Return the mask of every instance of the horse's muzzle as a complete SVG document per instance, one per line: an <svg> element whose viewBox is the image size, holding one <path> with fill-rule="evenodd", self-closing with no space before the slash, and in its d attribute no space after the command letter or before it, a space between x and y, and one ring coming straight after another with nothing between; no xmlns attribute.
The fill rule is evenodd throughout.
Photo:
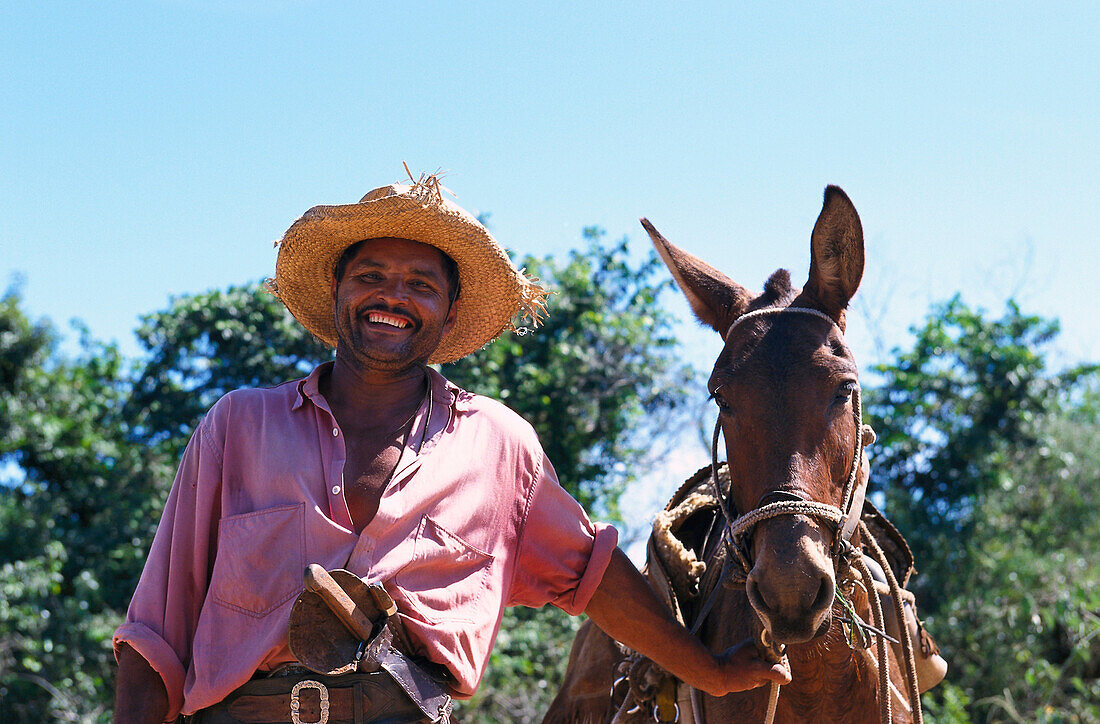
<svg viewBox="0 0 1100 724"><path fill-rule="evenodd" d="M746 582L746 593L753 608L777 644L804 644L829 628L835 592L835 577L831 559L827 554L828 549L818 528L805 519L791 517L767 522L766 529L756 532L768 540L757 540L758 555Z"/></svg>

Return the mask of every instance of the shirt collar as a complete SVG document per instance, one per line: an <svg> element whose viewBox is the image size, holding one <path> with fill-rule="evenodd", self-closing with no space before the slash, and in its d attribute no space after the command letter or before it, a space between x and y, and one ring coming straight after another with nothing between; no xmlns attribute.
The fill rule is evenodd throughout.
<svg viewBox="0 0 1100 724"><path fill-rule="evenodd" d="M432 386L432 394L436 404L446 407L451 407L456 405L458 394L461 390L447 379L433 367L427 367L429 381Z"/></svg>
<svg viewBox="0 0 1100 724"><path fill-rule="evenodd" d="M430 384L432 385L432 393L435 403L444 407L452 407L458 412L468 412L470 394L455 385L432 367L427 367ZM330 372L334 362L327 361L317 366L307 377L299 381L295 398L291 406L291 411L296 411L309 399L314 405L331 412L327 402L321 393L319 387L321 377Z"/></svg>
<svg viewBox="0 0 1100 724"><path fill-rule="evenodd" d="M306 377L300 380L297 386L297 392L291 407L292 412L298 410L304 403L307 398L317 406L330 412L327 402L319 391L319 382L321 377L330 371L334 363L333 361L328 361L319 365Z"/></svg>

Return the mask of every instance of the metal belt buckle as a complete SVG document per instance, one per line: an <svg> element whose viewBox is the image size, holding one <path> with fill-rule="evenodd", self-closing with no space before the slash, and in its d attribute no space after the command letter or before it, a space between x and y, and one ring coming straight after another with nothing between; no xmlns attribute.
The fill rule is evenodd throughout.
<svg viewBox="0 0 1100 724"><path fill-rule="evenodd" d="M329 717L329 693L325 684L312 680L303 680L293 686L290 697L290 713L293 724L327 724ZM316 722L302 722L300 715L300 705L299 694L304 689L315 689L319 692L320 700L320 719Z"/></svg>

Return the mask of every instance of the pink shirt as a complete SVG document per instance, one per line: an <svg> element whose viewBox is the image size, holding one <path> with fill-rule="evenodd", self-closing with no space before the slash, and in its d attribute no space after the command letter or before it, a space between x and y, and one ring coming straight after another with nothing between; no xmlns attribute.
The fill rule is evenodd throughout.
<svg viewBox="0 0 1100 724"><path fill-rule="evenodd" d="M563 490L530 425L499 402L463 391L431 370L431 394L418 411L406 449L369 525L357 536L343 493L344 440L317 383L327 363L305 378L268 389L238 390L217 401L196 429L184 454L126 620L113 637L137 650L163 678L170 701L169 720L216 703L255 673L293 659L286 643L287 620L307 563L348 569L371 582L382 582L398 604L404 625L419 654L446 665L457 681L456 695L472 695L484 671L506 606L552 604L574 615L583 611L602 578L618 539L614 527L592 523L577 502Z"/></svg>

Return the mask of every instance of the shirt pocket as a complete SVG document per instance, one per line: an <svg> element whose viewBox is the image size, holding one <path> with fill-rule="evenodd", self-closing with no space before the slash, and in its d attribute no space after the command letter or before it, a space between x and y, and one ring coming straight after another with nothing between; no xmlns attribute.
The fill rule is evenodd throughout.
<svg viewBox="0 0 1100 724"><path fill-rule="evenodd" d="M304 519L304 505L300 503L225 517L219 521L217 552L211 582L211 596L215 602L225 607L256 618L263 617L295 596L302 588L305 540Z"/></svg>
<svg viewBox="0 0 1100 724"><path fill-rule="evenodd" d="M486 618L479 610L479 605L489 584L489 575L494 557L474 547L427 516L423 516L417 530L411 560L395 573L392 583L405 594L416 615L429 623L439 623L444 621L475 622Z"/></svg>

